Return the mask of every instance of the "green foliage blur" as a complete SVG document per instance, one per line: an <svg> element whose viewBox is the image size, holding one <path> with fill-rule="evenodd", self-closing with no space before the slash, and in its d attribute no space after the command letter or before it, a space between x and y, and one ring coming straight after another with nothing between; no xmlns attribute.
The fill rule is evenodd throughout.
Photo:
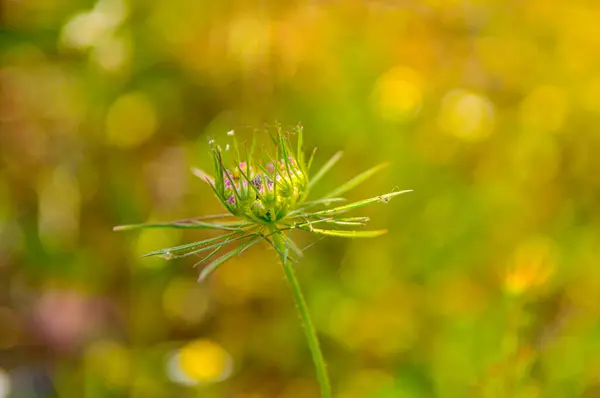
<svg viewBox="0 0 600 398"><path fill-rule="evenodd" d="M415 192L361 211L372 218L371 227L391 230L386 236L370 240L321 239L297 233L306 256L296 268L316 323L336 398L449 397L597 397L600 390L600 4L591 1L413 0L250 2L91 0L9 0L2 3L0 85L0 397L159 397L312 398L319 391L299 320L274 249L260 245L221 267L205 284L198 284L194 258L171 260L139 257L148 251L210 237L209 231L112 232L113 225L172 220L223 212L209 188L189 172L191 166L211 170L207 140L223 138L230 129L245 135L267 123L303 124L307 149L317 147L316 168L341 149L345 155L319 186L323 193L375 164L389 160L391 167L348 195L355 200L399 189L411 189Z"/></svg>

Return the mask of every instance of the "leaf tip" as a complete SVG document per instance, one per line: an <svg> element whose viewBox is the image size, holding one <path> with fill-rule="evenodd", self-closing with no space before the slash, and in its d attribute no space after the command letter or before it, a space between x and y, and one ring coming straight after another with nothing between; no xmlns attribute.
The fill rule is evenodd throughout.
<svg viewBox="0 0 600 398"><path fill-rule="evenodd" d="M120 225L118 226L114 226L112 229L112 231L123 231L133 229L133 226L131 225Z"/></svg>
<svg viewBox="0 0 600 398"><path fill-rule="evenodd" d="M201 271L196 282L200 284L205 282L209 274L203 271L205 270Z"/></svg>
<svg viewBox="0 0 600 398"><path fill-rule="evenodd" d="M194 167L190 169L193 175L208 183L209 184L214 184L214 180L209 174L202 170Z"/></svg>

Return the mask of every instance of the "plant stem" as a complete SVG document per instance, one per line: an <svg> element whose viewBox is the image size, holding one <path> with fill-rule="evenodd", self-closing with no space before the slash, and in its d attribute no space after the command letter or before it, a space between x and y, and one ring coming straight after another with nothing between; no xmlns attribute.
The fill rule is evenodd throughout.
<svg viewBox="0 0 600 398"><path fill-rule="evenodd" d="M273 235L273 242L280 255L286 278L291 288L295 302L299 312L309 348L311 352L316 371L317 379L320 385L322 398L331 398L331 389L325 366L325 362L322 353L316 332L314 327L298 281L296 277L293 265L290 261L287 261L288 247L286 243L282 232L273 227L272 229Z"/></svg>

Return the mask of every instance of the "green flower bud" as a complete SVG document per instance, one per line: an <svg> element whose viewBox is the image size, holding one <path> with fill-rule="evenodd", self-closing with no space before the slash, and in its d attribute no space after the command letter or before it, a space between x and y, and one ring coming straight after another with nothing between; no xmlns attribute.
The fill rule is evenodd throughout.
<svg viewBox="0 0 600 398"><path fill-rule="evenodd" d="M231 168L225 166L223 160L223 154L220 147L213 148L214 161L216 174L215 191L225 206L233 215L245 218L251 221L265 223L274 223L282 219L300 203L304 198L308 184L308 179L306 173L306 166L298 161L282 133L278 131L278 140L277 153L285 156L265 164L256 161L251 156L245 161L235 161Z"/></svg>

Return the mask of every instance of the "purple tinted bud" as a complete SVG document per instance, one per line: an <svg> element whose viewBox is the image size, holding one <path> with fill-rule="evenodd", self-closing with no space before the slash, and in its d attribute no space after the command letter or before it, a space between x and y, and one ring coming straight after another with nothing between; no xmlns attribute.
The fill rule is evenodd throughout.
<svg viewBox="0 0 600 398"><path fill-rule="evenodd" d="M228 198L227 198L226 202L230 204L235 204L235 197L236 196L232 195Z"/></svg>
<svg viewBox="0 0 600 398"><path fill-rule="evenodd" d="M262 186L262 180L261 175L257 175L254 179L251 180L252 185L256 188L258 189L259 188Z"/></svg>

